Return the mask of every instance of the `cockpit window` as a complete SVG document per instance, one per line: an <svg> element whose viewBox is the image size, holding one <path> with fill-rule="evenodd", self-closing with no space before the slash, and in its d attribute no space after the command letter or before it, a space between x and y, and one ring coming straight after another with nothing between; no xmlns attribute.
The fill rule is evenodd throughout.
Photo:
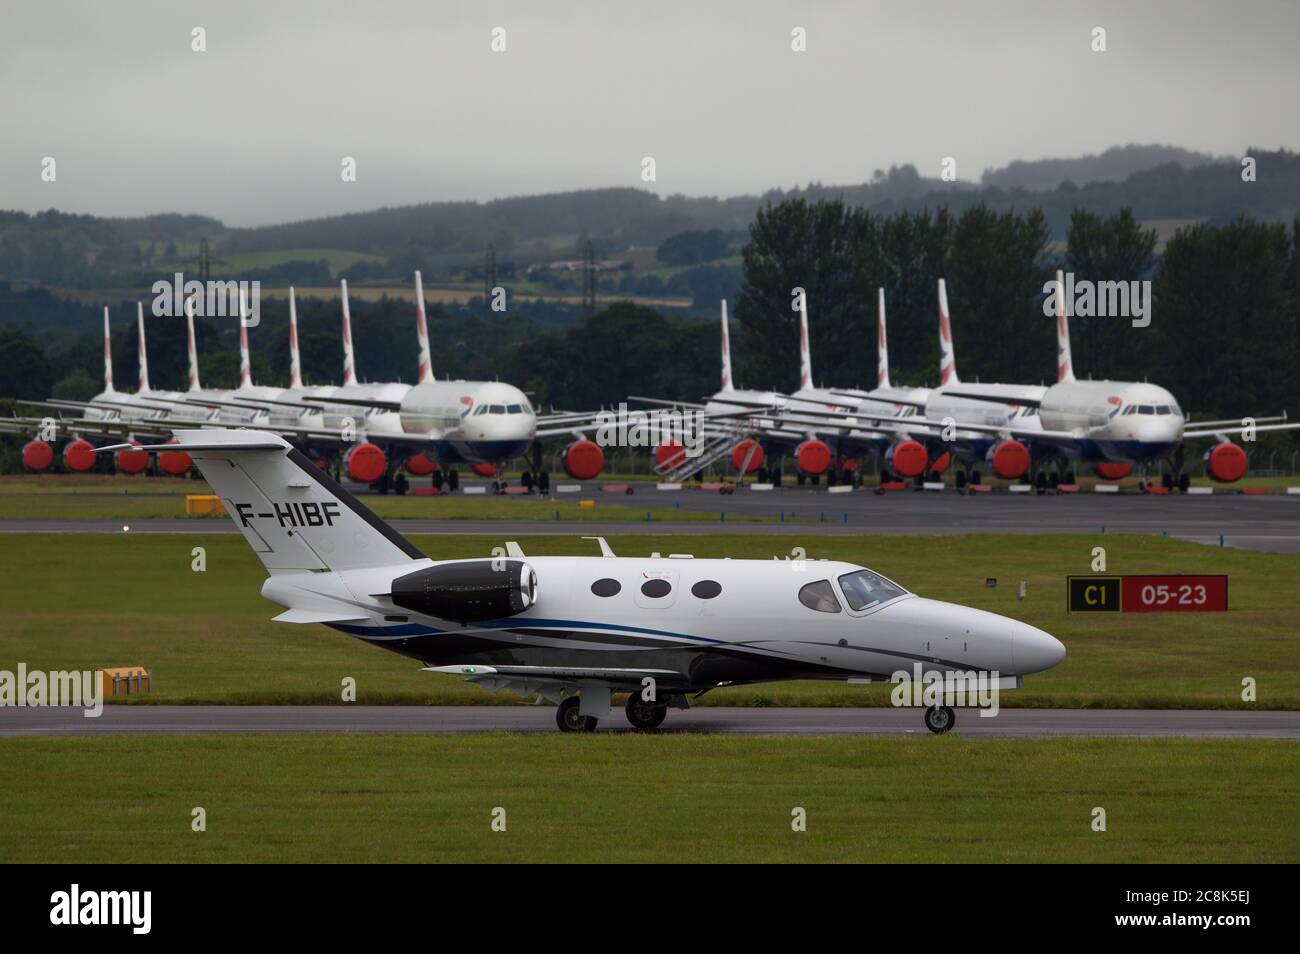
<svg viewBox="0 0 1300 954"><path fill-rule="evenodd" d="M809 608L819 612L830 613L838 613L842 610L828 579L807 584L799 590L799 599L802 604Z"/></svg>
<svg viewBox="0 0 1300 954"><path fill-rule="evenodd" d="M502 415L506 413L506 407L503 405L491 405L490 409L490 413L494 415Z"/></svg>
<svg viewBox="0 0 1300 954"><path fill-rule="evenodd" d="M1137 405L1130 405L1124 408L1124 411L1121 413L1126 416L1136 413L1137 409Z"/></svg>
<svg viewBox="0 0 1300 954"><path fill-rule="evenodd" d="M851 609L858 611L866 609L905 594L905 590L890 581L868 569L862 569L839 577L839 584Z"/></svg>
<svg viewBox="0 0 1300 954"><path fill-rule="evenodd" d="M1171 408L1167 405L1161 405L1156 407L1156 411L1158 415L1167 415L1171 413Z"/></svg>
<svg viewBox="0 0 1300 954"><path fill-rule="evenodd" d="M480 405L472 412L475 416L484 414L488 412L488 405Z"/></svg>
<svg viewBox="0 0 1300 954"><path fill-rule="evenodd" d="M1144 415L1153 415L1155 412L1153 406L1145 405L1139 407L1138 413Z"/></svg>
<svg viewBox="0 0 1300 954"><path fill-rule="evenodd" d="M507 406L507 413L512 414L518 414L523 413L523 409L521 405L516 404L512 404Z"/></svg>

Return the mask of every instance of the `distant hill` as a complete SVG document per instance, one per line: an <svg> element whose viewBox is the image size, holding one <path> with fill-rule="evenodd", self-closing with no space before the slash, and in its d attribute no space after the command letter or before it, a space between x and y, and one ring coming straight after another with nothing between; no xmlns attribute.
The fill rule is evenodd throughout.
<svg viewBox="0 0 1300 954"><path fill-rule="evenodd" d="M256 228L229 228L216 219L191 215L159 215L127 219L76 215L52 210L36 214L0 211L0 280L31 281L83 288L145 286L177 269L194 272L200 238L209 240L213 277L261 278L273 283L318 281L345 260L355 281L406 279L418 267L428 280L461 279L481 267L490 242L503 274L522 274L526 265L580 257L589 240L598 258L612 258L632 247L654 247L686 231L746 232L761 205L791 197L837 198L880 214L945 206L956 212L982 202L995 209L1042 207L1054 235L1062 237L1074 207L1107 214L1129 206L1141 221L1222 221L1241 215L1288 222L1300 212L1300 157L1288 151L1247 150L1258 162L1257 182L1243 183L1237 158L1216 158L1173 147L1129 145L1083 158L1014 163L985 173L981 184L925 178L910 164L877 172L870 182L848 185L812 183L805 187L730 198L667 196L630 188L588 190L475 202L425 203Z"/></svg>
<svg viewBox="0 0 1300 954"><path fill-rule="evenodd" d="M1050 159L1030 161L1016 160L1001 168L985 170L981 180L984 186L1006 189L1019 188L1033 191L1056 189L1063 181L1083 185L1094 182L1121 182L1133 174L1169 164L1176 164L1186 169L1203 165L1233 161L1232 157L1218 157L1173 146L1128 144L1109 148L1101 154L1072 158Z"/></svg>

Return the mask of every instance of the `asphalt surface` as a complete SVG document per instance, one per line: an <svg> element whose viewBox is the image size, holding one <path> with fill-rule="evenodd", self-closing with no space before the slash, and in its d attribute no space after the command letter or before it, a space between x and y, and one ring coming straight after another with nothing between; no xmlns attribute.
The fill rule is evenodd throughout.
<svg viewBox="0 0 1300 954"><path fill-rule="evenodd" d="M860 491L833 495L823 490L787 488L764 492L745 489L726 496L702 490L659 491L650 485L637 485L633 496L587 488L582 495L603 502L648 509L675 508L719 514L717 521L483 520L394 520L393 525L403 534L475 534L503 538L542 534L597 534L714 535L720 532L767 535L864 535L942 535L992 533L1130 533L1162 535L1203 544L1224 546L1280 553L1300 553L1300 495L1240 495L1234 494L1149 496L1136 494L1018 495L1003 493L960 495L951 489L939 492L898 491L883 495ZM87 532L120 533L125 522L133 533L211 534L237 532L228 519L73 520L0 520L0 532ZM734 519L740 514L764 514L774 517L784 512L787 522L745 522Z"/></svg>
<svg viewBox="0 0 1300 954"><path fill-rule="evenodd" d="M489 732L556 732L554 709L548 706L478 706L456 707L384 706L198 706L106 705L100 718L86 718L81 709L60 707L0 709L0 736L72 736L204 734L242 732L263 733L378 733L459 734ZM1300 740L1300 712L1217 710L1123 710L1003 709L994 717L981 717L976 710L958 709L955 735L992 738L1112 737L1255 738ZM795 735L928 736L919 709L877 708L771 708L703 707L685 711L671 710L661 731L738 735ZM596 731L630 731L622 713L615 709Z"/></svg>

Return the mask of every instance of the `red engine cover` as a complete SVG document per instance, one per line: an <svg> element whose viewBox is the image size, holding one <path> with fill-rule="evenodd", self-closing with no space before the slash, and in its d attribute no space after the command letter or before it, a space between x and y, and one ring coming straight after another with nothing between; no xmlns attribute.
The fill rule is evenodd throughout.
<svg viewBox="0 0 1300 954"><path fill-rule="evenodd" d="M496 469L494 465L487 463L477 463L472 465L473 472L478 476L486 478L494 478L496 475Z"/></svg>
<svg viewBox="0 0 1300 954"><path fill-rule="evenodd" d="M595 478L603 469L605 462L603 452L596 443L586 440L578 440L565 447L562 460L565 472L572 478L578 480L587 480Z"/></svg>
<svg viewBox="0 0 1300 954"><path fill-rule="evenodd" d="M24 445L22 452L22 460L24 465L28 470L37 471L42 471L48 468L53 460L53 449L48 442L41 440L33 440Z"/></svg>
<svg viewBox="0 0 1300 954"><path fill-rule="evenodd" d="M808 476L818 476L827 470L831 464L832 454L827 444L816 438L805 441L798 446L795 452L796 463L799 471Z"/></svg>
<svg viewBox="0 0 1300 954"><path fill-rule="evenodd" d="M751 447L754 448L746 473L754 472L762 466L765 458L765 453L761 445L757 444L753 439L746 438L736 445L731 456L733 469L738 470L745 462L746 457L750 454Z"/></svg>
<svg viewBox="0 0 1300 954"><path fill-rule="evenodd" d="M76 439L65 445L63 452L64 461L68 469L79 472L86 472L92 470L95 465L95 454L93 446L87 441L83 439Z"/></svg>
<svg viewBox="0 0 1300 954"><path fill-rule="evenodd" d="M942 474L947 470L951 462L951 457L950 453L945 451L930 462L929 466L929 470L937 474Z"/></svg>
<svg viewBox="0 0 1300 954"><path fill-rule="evenodd" d="M671 439L662 442L655 448L655 465L662 470L674 469L685 461L685 454L683 446L680 442Z"/></svg>
<svg viewBox="0 0 1300 954"><path fill-rule="evenodd" d="M1101 462L1096 464L1094 469L1097 476L1105 480L1120 480L1128 476L1132 469L1133 464L1114 462Z"/></svg>
<svg viewBox="0 0 1300 954"><path fill-rule="evenodd" d="M901 477L914 478L924 473L929 462L929 456L924 446L917 441L910 439L895 442L886 452L886 468Z"/></svg>
<svg viewBox="0 0 1300 954"><path fill-rule="evenodd" d="M115 463L117 471L130 475L138 475L147 469L149 461L149 455L147 451L137 450L122 450L115 453ZM132 441L132 446L140 446L140 442Z"/></svg>
<svg viewBox="0 0 1300 954"><path fill-rule="evenodd" d="M370 483L376 481L385 473L387 465L386 457L383 451L375 445L367 442L356 445L347 452L344 458L344 467L350 479L362 483Z"/></svg>
<svg viewBox="0 0 1300 954"><path fill-rule="evenodd" d="M1248 456L1240 446L1230 442L1224 442L1216 445L1206 452L1204 459L1206 475L1219 482L1230 483L1240 479L1248 470Z"/></svg>
<svg viewBox="0 0 1300 954"><path fill-rule="evenodd" d="M182 451L161 451L158 455L159 469L165 474L172 476L183 476L192 468L192 461L189 455ZM168 443L180 443L174 440Z"/></svg>
<svg viewBox="0 0 1300 954"><path fill-rule="evenodd" d="M408 458L404 465L406 470L411 474L415 476L427 476L431 474L436 467L435 463L426 456L425 454L421 453Z"/></svg>
<svg viewBox="0 0 1300 954"><path fill-rule="evenodd" d="M1030 455L1027 448L1017 440L1009 439L998 442L989 452L987 458L995 475L999 478L1007 480L1018 479L1026 473L1030 464Z"/></svg>

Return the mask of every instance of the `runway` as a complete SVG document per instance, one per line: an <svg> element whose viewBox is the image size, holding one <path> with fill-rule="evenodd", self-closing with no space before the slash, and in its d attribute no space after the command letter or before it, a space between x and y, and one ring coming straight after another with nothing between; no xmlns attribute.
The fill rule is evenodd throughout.
<svg viewBox="0 0 1300 954"><path fill-rule="evenodd" d="M9 737L263 733L285 734L312 733L468 734L492 732L557 732L551 706L472 706L450 707L390 706L195 706L111 705L97 718L86 718L81 709L61 707L0 709L0 736ZM1300 711L1003 709L992 717L981 717L975 709L958 709L954 734L976 738L1028 738L1100 737L1280 739L1300 740ZM701 707L685 711L671 710L660 734L679 732L733 735L850 735L878 737L929 736L917 708L779 708ZM614 710L596 731L631 732L621 711Z"/></svg>
<svg viewBox="0 0 1300 954"><path fill-rule="evenodd" d="M823 490L789 488L765 492L742 490L726 496L700 490L658 491L651 485L636 485L635 495L583 491L598 502L649 510L668 508L708 513L718 519L670 521L658 520L393 520L393 525L404 534L467 534L509 538L533 535L574 534L685 536L727 534L790 535L942 535L995 533L1034 534L1063 533L1130 533L1158 535L1214 546L1224 546L1278 553L1300 553L1300 495L1264 495L1147 496L1138 494L1049 496L1000 494L960 495L954 491L930 492L899 491L880 496L865 491L832 495ZM195 535L237 532L226 518L116 520L0 520L0 532L77 533L121 533L124 522L132 533L165 533ZM735 518L742 515L768 516L765 522L746 522Z"/></svg>

